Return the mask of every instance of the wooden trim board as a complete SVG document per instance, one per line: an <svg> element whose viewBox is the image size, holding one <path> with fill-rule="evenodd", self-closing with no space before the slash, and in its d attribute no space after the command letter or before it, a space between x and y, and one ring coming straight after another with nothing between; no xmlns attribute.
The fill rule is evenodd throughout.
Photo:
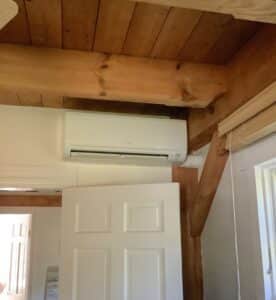
<svg viewBox="0 0 276 300"><path fill-rule="evenodd" d="M276 103L260 113L256 116L235 129L227 135L226 149L233 151L236 151L261 139L271 134L276 133Z"/></svg>
<svg viewBox="0 0 276 300"><path fill-rule="evenodd" d="M221 122L220 122L218 126L218 130L219 136L221 136L229 132L247 121L255 116L262 111L269 107L276 102L276 82L274 82L266 88L260 93L258 94L228 117Z"/></svg>
<svg viewBox="0 0 276 300"><path fill-rule="evenodd" d="M0 207L61 207L62 205L62 199L61 195L6 195L2 194L1 196L0 194Z"/></svg>

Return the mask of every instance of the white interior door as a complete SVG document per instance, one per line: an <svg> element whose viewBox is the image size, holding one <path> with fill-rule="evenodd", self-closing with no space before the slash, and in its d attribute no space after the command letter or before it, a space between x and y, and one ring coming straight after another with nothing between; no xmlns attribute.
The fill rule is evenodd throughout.
<svg viewBox="0 0 276 300"><path fill-rule="evenodd" d="M164 184L141 185L127 186L110 186L68 189L63 192L61 262L60 287L60 300L182 300L182 284L180 228L179 187L176 183Z"/></svg>

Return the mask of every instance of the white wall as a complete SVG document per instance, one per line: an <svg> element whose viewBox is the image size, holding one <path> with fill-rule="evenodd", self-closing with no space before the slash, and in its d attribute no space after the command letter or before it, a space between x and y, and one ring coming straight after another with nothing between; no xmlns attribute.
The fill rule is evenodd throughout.
<svg viewBox="0 0 276 300"><path fill-rule="evenodd" d="M0 106L0 118L1 122L0 131L0 186L25 186L54 188L59 187L66 187L82 185L144 183L165 182L171 181L171 169L167 167L140 167L134 166L98 165L63 162L63 120L64 110L58 110L42 108L21 107L11 106Z"/></svg>
<svg viewBox="0 0 276 300"><path fill-rule="evenodd" d="M62 128L64 111L60 110L24 107L0 106L0 118L1 122L0 131L0 186L8 186L44 188L54 188L90 185L115 184L150 183L171 182L171 169L167 167L149 167L85 164L64 162L62 152ZM31 300L43 300L46 270L49 265L54 265L58 262L60 223L60 208L36 208L31 210L33 214L33 231L31 277Z"/></svg>
<svg viewBox="0 0 276 300"><path fill-rule="evenodd" d="M29 300L44 300L44 296L46 273L48 266L55 266L59 265L60 245L60 237L61 215L61 208L35 208L33 213L32 224L32 239L31 258L30 289L31 297L29 297Z"/></svg>
<svg viewBox="0 0 276 300"><path fill-rule="evenodd" d="M264 300L264 295L262 273L260 242L258 219L254 166L263 162L267 161L276 157L276 135L267 138L253 145L233 154L232 158L236 204L237 235L238 239L238 251L241 289L241 300ZM226 300L233 300L238 299L237 268L237 263L235 253L234 214L232 199L231 177L230 170L230 159L225 170L221 181L204 230L202 242L204 277L205 300L221 299Z"/></svg>

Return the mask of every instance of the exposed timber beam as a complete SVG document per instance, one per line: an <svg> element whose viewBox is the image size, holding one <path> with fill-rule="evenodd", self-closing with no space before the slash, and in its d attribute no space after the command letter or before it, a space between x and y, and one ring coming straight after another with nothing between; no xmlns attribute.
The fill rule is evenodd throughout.
<svg viewBox="0 0 276 300"><path fill-rule="evenodd" d="M226 149L233 151L236 151L261 139L273 133L276 133L276 103L271 106L243 124L235 129L227 135Z"/></svg>
<svg viewBox="0 0 276 300"><path fill-rule="evenodd" d="M200 236L203 230L214 198L228 158L228 151L225 150L226 141L225 137L219 138L217 132L215 132L212 139L209 150L203 170L201 176L196 196L193 205L190 219L191 221L191 232L194 237Z"/></svg>
<svg viewBox="0 0 276 300"><path fill-rule="evenodd" d="M0 207L60 207L62 206L62 202L61 195L7 195L4 194L0 195Z"/></svg>
<svg viewBox="0 0 276 300"><path fill-rule="evenodd" d="M228 65L229 79L229 92L213 103L208 110L196 110L192 109L189 114L188 120L189 128L189 143L190 151L195 150L208 143L219 122L220 122L248 101L261 92L270 85L276 81L276 25L265 25L239 52Z"/></svg>
<svg viewBox="0 0 276 300"><path fill-rule="evenodd" d="M181 214L182 249L183 263L183 282L185 294L185 300L203 300L203 281L202 268L201 245L200 237L192 237L190 230L190 214L198 186L198 169L178 167L174 167L172 171L172 177L174 182L178 182L180 186Z"/></svg>
<svg viewBox="0 0 276 300"><path fill-rule="evenodd" d="M275 1L271 0L254 0L250 1L242 0L228 0L224 1L218 0L178 0L134 0L136 1L169 6L178 7L208 11L221 13L230 14L239 19L244 19L254 21L259 21L269 23L276 23L276 5Z"/></svg>
<svg viewBox="0 0 276 300"><path fill-rule="evenodd" d="M68 50L40 48L2 44L0 44L0 88L18 93L46 94L58 96L122 101L159 104L183 107L205 107L227 91L227 85L226 70L223 66L183 63L172 61L147 58L141 58L119 55L108 55L99 53ZM41 99L34 101L38 103Z"/></svg>

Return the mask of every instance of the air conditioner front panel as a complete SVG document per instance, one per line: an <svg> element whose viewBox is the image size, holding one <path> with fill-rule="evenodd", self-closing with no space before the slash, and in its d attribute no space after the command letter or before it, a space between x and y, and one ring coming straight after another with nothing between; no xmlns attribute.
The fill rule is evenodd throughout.
<svg viewBox="0 0 276 300"><path fill-rule="evenodd" d="M64 134L65 138L65 155L67 159L86 158L96 159L95 154L102 152L101 159L108 156L112 157L112 153L117 153L121 159L134 160L134 154L137 154L136 161L141 159L149 161L150 159L155 161L160 160L170 160L181 161L185 160L187 149L186 121L180 120L175 120L163 118L149 117L144 117L129 115L90 113L68 112L65 116ZM147 159L143 154L149 154ZM126 156L130 154L131 158Z"/></svg>

